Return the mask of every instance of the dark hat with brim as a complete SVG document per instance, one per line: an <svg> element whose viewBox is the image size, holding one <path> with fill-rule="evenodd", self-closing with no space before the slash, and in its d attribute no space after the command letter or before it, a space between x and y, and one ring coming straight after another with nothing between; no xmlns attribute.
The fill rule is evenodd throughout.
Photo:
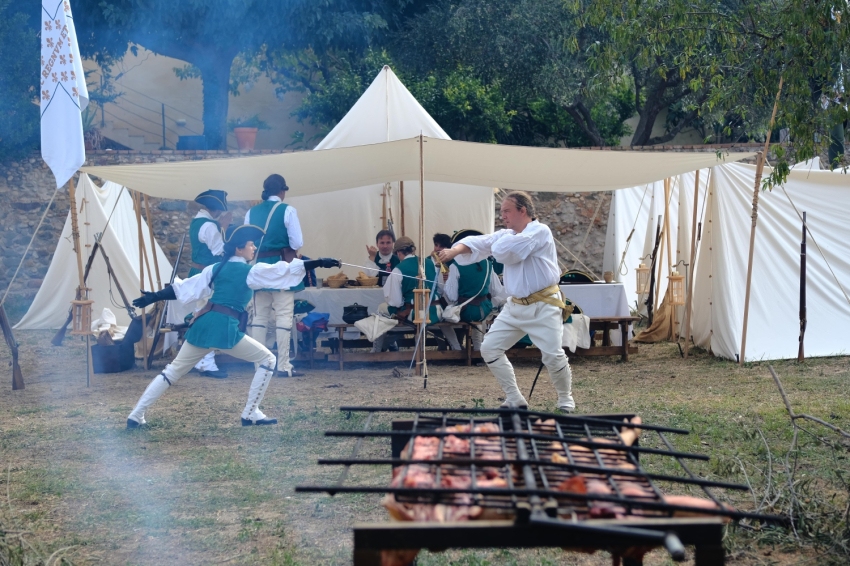
<svg viewBox="0 0 850 566"><path fill-rule="evenodd" d="M228 208L226 199L227 195L226 191L220 190L208 190L198 195L194 200L198 203L210 210L214 210L227 211Z"/></svg>
<svg viewBox="0 0 850 566"><path fill-rule="evenodd" d="M264 234L264 230L258 227L251 225L240 225L236 226L230 226L226 231L224 235L224 242L226 247L234 249L243 247L251 240L257 245Z"/></svg>
<svg viewBox="0 0 850 566"><path fill-rule="evenodd" d="M457 243L464 238L471 236L479 236L484 235L479 231L471 229L461 229L453 234L451 241L452 246Z"/></svg>
<svg viewBox="0 0 850 566"><path fill-rule="evenodd" d="M415 248L415 245L412 239L406 236L402 236L396 240L394 244L393 251L396 252L410 248Z"/></svg>

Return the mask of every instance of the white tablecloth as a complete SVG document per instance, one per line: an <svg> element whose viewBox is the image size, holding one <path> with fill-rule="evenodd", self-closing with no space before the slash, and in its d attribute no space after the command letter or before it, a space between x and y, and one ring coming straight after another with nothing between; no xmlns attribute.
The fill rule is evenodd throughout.
<svg viewBox="0 0 850 566"><path fill-rule="evenodd" d="M629 316L630 312L623 283L589 283L587 284L579 284L561 285L560 287L565 297L575 304L579 306L584 314L592 318L597 317ZM620 346L622 342L620 330L610 332L611 345ZM630 337L632 331L630 326Z"/></svg>
<svg viewBox="0 0 850 566"><path fill-rule="evenodd" d="M311 287L297 293L294 299L307 301L315 306L315 312L330 313L329 324L343 324L342 316L344 307L349 306L355 303L366 306L369 314L374 314L380 304L384 302L383 289L379 287L369 288L319 288Z"/></svg>
<svg viewBox="0 0 850 566"><path fill-rule="evenodd" d="M618 283L590 283L588 284L577 284L561 285L560 287L565 297L580 307L583 313L591 318L600 317L629 316L630 312L623 283Z"/></svg>

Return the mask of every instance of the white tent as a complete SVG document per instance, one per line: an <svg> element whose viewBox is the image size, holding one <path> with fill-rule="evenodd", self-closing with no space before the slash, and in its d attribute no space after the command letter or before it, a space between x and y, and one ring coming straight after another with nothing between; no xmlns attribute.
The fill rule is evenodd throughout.
<svg viewBox="0 0 850 566"><path fill-rule="evenodd" d="M118 281L130 301L139 295L139 262L138 229L132 199L127 191L122 191L122 186L107 181L102 188L96 186L86 174L81 174L76 192L76 203L84 267L95 242L95 234L103 233L111 212L112 217L101 241ZM66 321L70 305L79 284L78 269L71 239L71 221L69 212L45 277L28 311L14 328L19 329L52 329L61 327ZM91 292L89 298L94 300L92 316L98 319L104 307L109 307L116 316L119 325L128 325L130 320L119 294L109 278L105 262L98 252L87 279ZM156 252L161 279L166 282L171 278L172 266L156 242ZM142 232L150 269L154 270L153 255L147 225L143 219ZM152 290L146 277L144 289Z"/></svg>
<svg viewBox="0 0 850 566"><path fill-rule="evenodd" d="M784 186L761 192L753 265L753 271L745 361L796 357L798 348L799 272L802 222L796 213L806 211L810 236L807 247L807 326L805 348L807 357L847 354L850 343L843 331L850 323L850 232L847 227L847 216L850 211L850 175L803 167L791 171ZM714 168L698 258L692 335L696 344L710 349L718 356L736 360L740 354L753 188L755 168L749 165L731 164Z"/></svg>
<svg viewBox="0 0 850 566"><path fill-rule="evenodd" d="M286 200L297 209L304 233L304 253L310 257L327 256L337 257L348 263L362 266L367 258L366 245L374 245L375 235L384 225L382 217L385 202L397 236L405 235L413 238L418 247L420 196L418 174L414 177L386 178L384 183L337 191L333 194L298 196L286 171L281 171L293 188L293 195ZM389 67L385 67L346 115L316 148L317 152L333 148L351 147L412 138L420 133L435 139L450 139L398 79ZM431 252L431 235L437 232L452 234L455 230L468 228L490 233L494 225L493 192L491 188L426 181L425 186L425 252ZM404 200L404 234L401 225L402 220L401 201L402 193ZM351 276L355 275L353 268L346 268ZM399 181L404 181L403 194Z"/></svg>
<svg viewBox="0 0 850 566"><path fill-rule="evenodd" d="M848 342L839 329L850 323L850 288L850 240L845 220L850 207L850 176L820 170L816 161L795 166L784 186L761 192L755 251L747 339L746 361L796 357L798 344L799 274L801 223L792 201L800 212L807 211L809 229L820 246L820 251L810 236L807 257L807 287L808 321L805 350L807 357L846 353ZM740 354L755 166L732 163L701 171L697 219L700 226L694 287L692 334L695 343L722 357L737 360ZM656 214L663 211L663 183L656 183L615 192L611 208L603 268L614 271L618 280L624 282L631 305L637 300L634 270L654 239ZM671 232L676 236L676 261L689 262L693 209L694 173L674 177L672 201L678 201L678 215L671 205ZM666 286L666 274L660 282L662 297ZM683 322L682 308L677 319ZM634 228L630 243L626 241Z"/></svg>

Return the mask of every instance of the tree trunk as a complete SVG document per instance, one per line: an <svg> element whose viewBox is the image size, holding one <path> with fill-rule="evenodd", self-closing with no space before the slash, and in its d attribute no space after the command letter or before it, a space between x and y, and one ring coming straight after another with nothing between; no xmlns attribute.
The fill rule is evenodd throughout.
<svg viewBox="0 0 850 566"><path fill-rule="evenodd" d="M193 63L201 70L203 89L203 111L204 133L208 149L226 149L226 123L228 114L230 69L235 55L225 54L217 54L207 59Z"/></svg>

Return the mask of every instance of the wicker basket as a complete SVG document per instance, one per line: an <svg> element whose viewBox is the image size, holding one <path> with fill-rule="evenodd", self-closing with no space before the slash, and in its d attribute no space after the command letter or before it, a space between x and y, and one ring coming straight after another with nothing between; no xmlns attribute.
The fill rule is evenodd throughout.
<svg viewBox="0 0 850 566"><path fill-rule="evenodd" d="M344 286L348 283L348 278L341 278L333 279L329 278L324 280L330 288L340 288Z"/></svg>
<svg viewBox="0 0 850 566"><path fill-rule="evenodd" d="M365 287L374 286L378 284L379 277L358 277L356 281L361 286Z"/></svg>

